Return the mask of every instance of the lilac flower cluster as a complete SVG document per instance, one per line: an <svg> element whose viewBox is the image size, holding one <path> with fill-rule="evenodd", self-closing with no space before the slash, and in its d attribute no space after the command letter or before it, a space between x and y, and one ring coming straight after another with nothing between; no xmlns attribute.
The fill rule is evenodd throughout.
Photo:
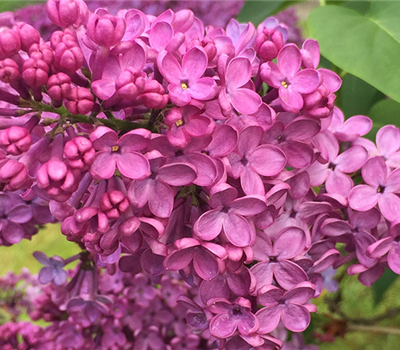
<svg viewBox="0 0 400 350"><path fill-rule="evenodd" d="M31 285L26 289L27 284L35 283L35 277L25 272L19 276L8 276L0 281L3 290L8 293L8 298L3 297L2 305L12 317L10 321L0 326L0 348L6 350L31 348L35 349L56 349L60 350L83 349L169 349L177 350L201 348L200 343L211 345L210 339L204 334L193 335L185 323L186 309L175 300L180 294L188 295L189 287L172 274L166 274L155 284L151 282L148 276L142 273L135 275L118 270L115 275L100 274L96 286L90 284L93 275L87 272L79 286L72 281L66 286L73 293L78 293L79 297L68 300L65 289L55 285L50 285L41 288L36 286L33 294ZM51 325L43 327L19 320L18 313L22 308L34 320L44 320L51 323ZM93 302L85 301L82 296L94 293L94 289L103 295ZM68 271L72 274L77 271Z"/></svg>
<svg viewBox="0 0 400 350"><path fill-rule="evenodd" d="M231 18L236 16L244 5L244 0L216 0L188 1L177 1L165 0L161 1L155 0L120 0L116 1L108 0L91 0L86 2L89 10L93 12L98 8L106 8L111 14L116 15L119 10L136 8L147 14L156 16L169 9L176 11L187 9L192 10L201 21L206 25L211 25L224 28ZM32 5L29 5L20 9L16 10L14 14L10 12L4 14L0 16L0 24L5 25L1 22L13 23L23 21L38 29L44 39L49 40L51 33L57 30L57 26L47 17L46 6L42 3ZM290 11L286 11L282 13L280 20L294 30L289 34L295 41L300 37L299 29L295 29L296 19L296 15Z"/></svg>
<svg viewBox="0 0 400 350"><path fill-rule="evenodd" d="M225 29L204 25L190 10L166 11L156 17L131 8L112 15L102 7L91 13L83 0L47 1L48 17L62 29L53 32L48 42L41 39L38 31L23 21L2 29L0 41L0 133L1 245L11 245L31 236L30 227L53 219L33 212L45 202L67 239L78 244L84 252L67 260L38 253L34 256L45 266L38 276L42 284L53 282L35 318L60 323L52 326L59 332L77 334L74 343L85 349L85 341L78 337L84 329L107 349L123 349L132 342L140 348L162 349L180 347L256 350L281 349L283 341L272 334L282 327L292 332L303 332L310 324L310 313L317 309L309 300L321 294L324 271L347 264L349 274L359 274L360 281L368 286L378 279L387 266L400 274L399 251L400 183L399 179L400 131L394 126L384 126L377 134L377 146L363 138L373 126L369 118L357 115L345 121L342 112L333 105L342 80L332 71L318 67L320 55L317 41L307 39L300 48L287 42L287 28L271 17L255 28L253 24L241 24L232 19ZM152 297L164 292L186 310L186 321L195 336L177 332L157 337L159 321L152 318L158 311ZM126 305L109 306L115 301L99 283L99 268L104 268L111 276L107 286L135 302L130 326L116 316ZM161 282L170 271L177 271L186 284L181 284L182 297ZM75 260L81 260L79 267L68 275L62 267ZM148 316L155 326L142 334L142 324ZM135 275L121 286L120 270ZM339 243L345 245L342 253L335 247ZM179 340L182 335L197 344ZM178 316L174 328L183 324ZM151 283L161 283L161 291ZM111 309L115 318L107 319Z"/></svg>

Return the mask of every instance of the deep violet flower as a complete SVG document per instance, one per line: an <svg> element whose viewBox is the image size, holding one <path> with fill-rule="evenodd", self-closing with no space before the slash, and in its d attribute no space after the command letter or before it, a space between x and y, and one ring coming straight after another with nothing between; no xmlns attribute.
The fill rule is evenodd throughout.
<svg viewBox="0 0 400 350"><path fill-rule="evenodd" d="M175 247L178 249L171 252L164 261L165 268L171 270L179 270L189 265L192 260L193 262L193 266L197 274L205 280L209 280L217 276L219 271L217 258L224 260L228 255L224 247L220 246L220 245L208 242L204 242L191 238L183 238L183 239L175 241Z"/></svg>
<svg viewBox="0 0 400 350"><path fill-rule="evenodd" d="M255 240L255 231L254 226L244 217L255 215L261 213L266 207L264 200L258 196L248 196L237 198L238 194L236 189L226 184L221 184L214 187L210 197L210 204L213 209L201 215L194 225L193 229L195 234L203 240L211 240L215 238L223 231L229 242L238 247L243 247L254 244Z"/></svg>
<svg viewBox="0 0 400 350"><path fill-rule="evenodd" d="M36 29L9 14L0 15L0 245L9 246L36 233L40 225L58 220L67 239L78 244L82 252L65 260L35 252L35 257L45 265L36 279L28 274L0 279L0 285L14 296L5 302L13 319L24 307L33 319L52 323L42 328L16 322L0 327L0 348L75 349L193 350L218 348L228 350L280 350L284 343L268 333L285 340L287 331L302 332L307 328L313 307L307 299L321 295L323 274L350 261L349 275L358 273L361 283L371 286L387 267L398 273L398 222L390 216L398 213L397 163L400 133L394 125L382 128L377 137L378 150L362 138L371 128L371 119L359 115L346 120L334 103L342 79L330 70L317 68L320 56L318 42L308 39L299 50L294 44L285 45L287 30L274 17L263 21L257 32L253 24L230 20L226 30L202 22L194 10L199 5L209 17L217 16L209 2L173 4L180 10L166 9L168 3L129 1L136 8L118 11L121 2L106 3L90 15L83 0L51 0L48 4L50 17L61 27L43 40ZM371 197L362 202L356 192L363 186L370 188ZM351 190L362 166L363 184ZM79 265L67 271L62 267L77 259ZM292 335L292 344L305 348L300 338ZM344 251L336 249L336 243L344 243ZM137 4L147 8L146 14L137 9ZM27 283L34 285L20 296Z"/></svg>
<svg viewBox="0 0 400 350"><path fill-rule="evenodd" d="M241 334L246 336L256 332L258 330L259 326L258 320L250 310L250 301L243 298L239 298L233 303L232 303L225 299L210 299L208 302L208 309L216 315L210 320L210 333L214 336L220 338L227 338L233 335L237 329Z"/></svg>
<svg viewBox="0 0 400 350"><path fill-rule="evenodd" d="M150 132L143 129L134 130L124 135L119 140L116 132L106 127L100 126L90 136L90 141L92 142L94 149L98 151L90 169L92 176L99 179L108 179L113 176L116 168L125 176L132 179L140 180L150 176L150 167L146 158L137 151L141 150L147 146L150 136Z"/></svg>
<svg viewBox="0 0 400 350"><path fill-rule="evenodd" d="M314 285L309 282L303 282L286 292L272 285L262 288L257 299L258 303L265 306L255 314L259 321L260 325L259 333L263 334L271 332L277 327L280 319L285 327L293 332L302 332L307 328L310 322L310 312L316 312L316 307L312 304L306 304L309 299L314 295Z"/></svg>
<svg viewBox="0 0 400 350"><path fill-rule="evenodd" d="M377 259L383 256L388 252L387 258L387 262L389 266L395 273L400 274L400 248L399 244L400 240L400 223L399 218L392 223L390 230L390 236L383 238L376 242L370 245L367 250L367 254L373 258Z"/></svg>
<svg viewBox="0 0 400 350"><path fill-rule="evenodd" d="M230 172L234 178L240 177L241 186L247 195L265 195L264 185L260 176L275 176L283 169L286 164L286 158L283 152L277 146L266 144L260 145L263 134L263 129L258 126L248 126L239 134L239 140L236 152L232 152L227 156L230 166Z"/></svg>
<svg viewBox="0 0 400 350"><path fill-rule="evenodd" d="M0 244L5 245L19 243L24 236L24 229L22 225L30 221L33 215L31 208L27 205L26 205L21 201L17 201L6 193L0 193Z"/></svg>
<svg viewBox="0 0 400 350"><path fill-rule="evenodd" d="M39 262L45 266L40 270L38 279L41 284L46 284L54 280L55 285L62 285L66 281L67 277L67 272L63 270L65 264L62 258L57 257L57 256L49 258L43 252L36 251L33 255Z"/></svg>
<svg viewBox="0 0 400 350"><path fill-rule="evenodd" d="M320 82L319 74L313 69L308 68L300 71L302 59L300 51L294 44L288 44L279 52L277 60L277 65L272 62L266 62L261 67L261 75L264 81L269 85L279 89L279 95L283 108L287 111L297 113L303 106L303 99L301 94L309 94L316 90Z"/></svg>
<svg viewBox="0 0 400 350"><path fill-rule="evenodd" d="M190 103L193 99L203 101L212 99L216 95L217 89L216 82L210 77L203 77L208 63L207 55L202 48L194 47L186 52L182 59L182 64L179 63L174 56L165 51L160 54L158 60L158 66L165 79L170 83L168 87L171 101L179 106L184 106Z"/></svg>
<svg viewBox="0 0 400 350"><path fill-rule="evenodd" d="M366 211L373 208L377 203L382 214L387 220L392 221L396 220L400 215L400 198L395 194L400 192L400 168L391 172L389 171L384 159L380 155L369 159L361 169L361 173L366 185L359 185L353 188L349 194L349 206L353 209L361 211Z"/></svg>
<svg viewBox="0 0 400 350"><path fill-rule="evenodd" d="M265 286L271 285L274 277L279 285L285 289L289 289L301 282L308 281L308 277L302 268L291 260L303 252L306 244L306 236L302 229L295 227L287 227L276 235L273 245L268 235L262 234L258 235L256 242L253 248L255 254L254 258L259 262L250 269L257 281L256 292Z"/></svg>
<svg viewBox="0 0 400 350"><path fill-rule="evenodd" d="M226 117L230 117L233 109L242 114L253 114L257 112L262 102L260 96L254 91L249 88L248 84L251 78L252 73L250 61L245 57L237 57L227 62L229 56L221 56L218 66L222 87L218 99L222 112Z"/></svg>

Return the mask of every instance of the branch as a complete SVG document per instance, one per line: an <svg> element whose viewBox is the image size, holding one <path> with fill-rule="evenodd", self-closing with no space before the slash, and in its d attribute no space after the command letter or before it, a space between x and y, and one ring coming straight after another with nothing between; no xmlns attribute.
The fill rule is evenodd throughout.
<svg viewBox="0 0 400 350"><path fill-rule="evenodd" d="M359 332L382 333L387 334L400 335L400 329L389 327L370 326L364 325L359 325L349 324L347 325L347 329L348 331Z"/></svg>

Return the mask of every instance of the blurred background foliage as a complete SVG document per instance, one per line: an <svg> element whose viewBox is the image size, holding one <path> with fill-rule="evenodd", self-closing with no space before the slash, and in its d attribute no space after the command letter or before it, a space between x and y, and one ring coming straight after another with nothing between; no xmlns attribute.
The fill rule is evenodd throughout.
<svg viewBox="0 0 400 350"><path fill-rule="evenodd" d="M16 9L21 8L28 5L38 3L45 2L43 1L26 1L12 0L9 0L5 1L0 1L0 12L12 11Z"/></svg>
<svg viewBox="0 0 400 350"><path fill-rule="evenodd" d="M266 17L271 16L293 5L300 16L299 24L305 38L311 37L319 41L322 56L320 66L334 70L343 78L343 85L337 96L336 105L341 108L347 118L359 114L367 115L374 121L374 127L367 137L374 141L378 129L386 124L400 125L400 1L263 1L247 1L237 18L243 22L251 21L256 25L262 22ZM370 289L359 283L356 276L348 276L343 269L339 269L337 278L340 283L339 291L335 293L324 292L315 302L318 306L318 314L314 315L310 328L305 333L307 342L318 344L321 350L393 350L400 349L400 280L397 275L388 270ZM45 226L30 242L25 240L11 248L0 246L0 275L5 275L9 270L19 274L22 267L27 267L35 274L42 267L32 256L33 251L40 250L51 256L56 255L66 258L79 252L78 245L69 242L61 235L59 224ZM11 11L37 1L0 1L0 12Z"/></svg>

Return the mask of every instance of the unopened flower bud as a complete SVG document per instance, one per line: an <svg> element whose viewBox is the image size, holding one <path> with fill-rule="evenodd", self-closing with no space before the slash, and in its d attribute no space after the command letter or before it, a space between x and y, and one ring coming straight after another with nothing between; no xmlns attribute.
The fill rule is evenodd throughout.
<svg viewBox="0 0 400 350"><path fill-rule="evenodd" d="M0 59L3 59L8 58L17 53L21 48L21 43L20 38L17 31L7 28L0 28Z"/></svg>
<svg viewBox="0 0 400 350"><path fill-rule="evenodd" d="M23 66L23 70L22 77L28 86L35 88L40 87L46 83L48 79L49 67L43 60L37 60L30 58L24 62Z"/></svg>
<svg viewBox="0 0 400 350"><path fill-rule="evenodd" d="M139 97L141 101L147 108L152 109L160 109L166 106L168 102L169 98L167 94L165 94L165 90L163 86L155 80L150 80L146 82L144 91Z"/></svg>
<svg viewBox="0 0 400 350"><path fill-rule="evenodd" d="M16 62L11 59L6 58L2 61L0 61L0 80L5 83L11 83L16 81L20 78L19 68Z"/></svg>
<svg viewBox="0 0 400 350"><path fill-rule="evenodd" d="M124 194L120 191L116 190L112 190L103 194L100 205L101 208L110 219L116 219L120 217L122 213L124 213L129 207L129 203L127 199Z"/></svg>
<svg viewBox="0 0 400 350"><path fill-rule="evenodd" d="M38 44L34 43L36 44L31 45L29 51L29 56L34 59L36 60L40 59L47 63L50 67L53 64L54 60L54 52L48 44Z"/></svg>
<svg viewBox="0 0 400 350"><path fill-rule="evenodd" d="M30 48L33 44L39 44L40 40L40 34L35 28L28 24L24 22L18 22L13 28L19 35L20 40L21 44L21 49L26 52L28 52Z"/></svg>
<svg viewBox="0 0 400 350"><path fill-rule="evenodd" d="M66 44L67 43L71 41L76 43L77 41L76 35L73 31L69 29L65 29L64 31L55 31L51 36L50 41L51 47L55 50L58 44L62 42Z"/></svg>
<svg viewBox="0 0 400 350"><path fill-rule="evenodd" d="M52 22L61 27L67 27L71 25L78 26L86 23L89 15L89 11L87 6L85 2L81 0L48 0L46 6L48 16Z"/></svg>
<svg viewBox="0 0 400 350"><path fill-rule="evenodd" d="M5 130L0 133L0 146L4 147L9 154L15 155L19 155L29 150L31 143L31 137L27 129L19 126L13 126Z"/></svg>
<svg viewBox="0 0 400 350"><path fill-rule="evenodd" d="M16 160L12 159L7 159L4 161L0 161L0 183L4 183L8 184L9 188L12 190L17 190L22 188L27 182L29 180L27 168L21 163Z"/></svg>
<svg viewBox="0 0 400 350"><path fill-rule="evenodd" d="M67 98L67 102L65 103L65 107L73 114L87 114L92 111L94 104L94 98L89 89L79 87L74 87Z"/></svg>
<svg viewBox="0 0 400 350"><path fill-rule="evenodd" d="M66 74L61 72L54 75L53 75L48 79L46 87L47 88L47 92L50 97L55 100L60 101L68 97L71 91L71 78Z"/></svg>
<svg viewBox="0 0 400 350"><path fill-rule="evenodd" d="M71 140L66 143L64 149L64 154L71 168L83 170L86 166L90 166L93 162L95 154L95 150L92 146L92 142L84 137L78 136Z"/></svg>
<svg viewBox="0 0 400 350"><path fill-rule="evenodd" d="M276 58L281 48L283 47L284 43L282 34L274 29L270 28L265 28L258 33L254 42L254 47L258 55L265 61L270 61L275 58Z"/></svg>
<svg viewBox="0 0 400 350"><path fill-rule="evenodd" d="M37 183L38 187L44 190L49 197L58 201L66 201L78 187L78 174L67 166L63 161L52 157L48 162L44 163L39 169L37 173Z"/></svg>
<svg viewBox="0 0 400 350"><path fill-rule="evenodd" d="M55 58L54 65L58 70L67 74L72 75L78 70L82 67L83 61L83 55L82 51L79 46L77 46L75 42L71 41L66 42L68 43L60 42L55 49Z"/></svg>
<svg viewBox="0 0 400 350"><path fill-rule="evenodd" d="M303 95L303 99L304 103L303 109L307 116L308 115L317 118L324 118L329 116L333 109L336 97L323 83L314 92L309 94Z"/></svg>
<svg viewBox="0 0 400 350"><path fill-rule="evenodd" d="M198 39L193 39L189 44L187 49L189 49L196 46L201 47L203 48L205 53L206 53L208 60L208 62L211 62L215 57L217 53L217 49L214 42L211 38L207 37L206 37L201 41Z"/></svg>
<svg viewBox="0 0 400 350"><path fill-rule="evenodd" d="M110 14L106 10L100 9L90 16L87 27L87 34L90 39L95 43L101 46L110 47L115 45L119 43L123 37L125 33L126 27L126 23L124 19L120 17L116 17Z"/></svg>
<svg viewBox="0 0 400 350"><path fill-rule="evenodd" d="M143 92L145 87L145 79L142 72L130 70L128 69L121 72L118 77L116 81L116 90L119 97L125 99L136 100L137 96Z"/></svg>

